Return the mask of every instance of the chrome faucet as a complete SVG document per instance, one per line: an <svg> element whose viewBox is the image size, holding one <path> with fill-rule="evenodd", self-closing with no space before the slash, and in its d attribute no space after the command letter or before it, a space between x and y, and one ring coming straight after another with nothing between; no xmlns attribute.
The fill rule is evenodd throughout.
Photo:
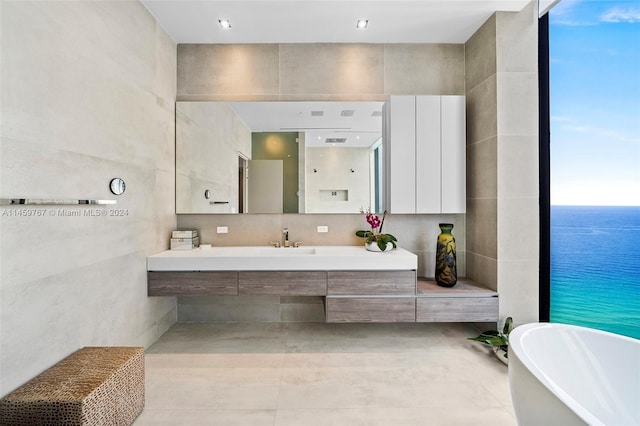
<svg viewBox="0 0 640 426"><path fill-rule="evenodd" d="M282 233L283 231L283 247L289 247L289 232L288 228L283 228Z"/></svg>

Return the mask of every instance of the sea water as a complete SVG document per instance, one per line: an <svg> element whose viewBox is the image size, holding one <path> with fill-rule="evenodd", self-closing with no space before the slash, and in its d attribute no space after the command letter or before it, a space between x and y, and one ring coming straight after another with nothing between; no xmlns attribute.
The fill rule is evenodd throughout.
<svg viewBox="0 0 640 426"><path fill-rule="evenodd" d="M584 206L551 206L551 283L550 322L566 323L604 330L640 339L640 207Z"/></svg>

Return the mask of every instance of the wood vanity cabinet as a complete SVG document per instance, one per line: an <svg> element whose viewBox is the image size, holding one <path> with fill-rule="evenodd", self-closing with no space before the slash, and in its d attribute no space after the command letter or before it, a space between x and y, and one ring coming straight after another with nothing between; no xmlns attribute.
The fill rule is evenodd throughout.
<svg viewBox="0 0 640 426"><path fill-rule="evenodd" d="M157 272L149 271L147 280L148 284L148 296L203 296L226 295L238 295L238 272L232 271L169 271Z"/></svg>
<svg viewBox="0 0 640 426"><path fill-rule="evenodd" d="M404 271L328 271L327 295L414 295L416 288L416 272L412 270Z"/></svg>
<svg viewBox="0 0 640 426"><path fill-rule="evenodd" d="M415 322L415 297L327 297L326 302L326 321L331 323L336 322Z"/></svg>
<svg viewBox="0 0 640 426"><path fill-rule="evenodd" d="M326 322L415 322L416 270L403 270L401 271L329 271L326 304Z"/></svg>
<svg viewBox="0 0 640 426"><path fill-rule="evenodd" d="M239 271L239 295L268 295L291 296L325 296L327 293L327 272L322 271Z"/></svg>
<svg viewBox="0 0 640 426"><path fill-rule="evenodd" d="M498 296L496 292L464 278L458 280L457 284L452 288L439 287L433 280L421 278L417 282L416 305L416 322L497 322L499 314Z"/></svg>
<svg viewBox="0 0 640 426"><path fill-rule="evenodd" d="M416 278L416 270L376 271L166 271L148 271L148 296L197 296L242 295L307 296L325 296L326 321L331 323L354 322L497 322L499 310L497 292L463 278L452 288L439 287L432 279Z"/></svg>

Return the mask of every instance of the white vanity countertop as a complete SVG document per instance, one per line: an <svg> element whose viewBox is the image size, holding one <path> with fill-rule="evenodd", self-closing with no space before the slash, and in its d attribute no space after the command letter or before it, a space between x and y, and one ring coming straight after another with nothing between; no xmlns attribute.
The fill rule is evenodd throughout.
<svg viewBox="0 0 640 426"><path fill-rule="evenodd" d="M221 247L199 248L191 250L169 250L147 257L147 271L297 271L360 270L417 270L417 255L401 248L383 252L369 252L362 246L305 246L297 248L278 248L266 246L239 246L235 247Z"/></svg>

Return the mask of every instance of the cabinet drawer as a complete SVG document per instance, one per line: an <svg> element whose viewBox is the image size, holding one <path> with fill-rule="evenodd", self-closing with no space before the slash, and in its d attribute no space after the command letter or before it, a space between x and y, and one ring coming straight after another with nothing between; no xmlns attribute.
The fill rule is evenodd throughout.
<svg viewBox="0 0 640 426"><path fill-rule="evenodd" d="M327 273L320 271L306 271L272 272L268 271L258 272L245 272L241 271L239 274L239 295L261 295L304 296L325 296L327 291Z"/></svg>
<svg viewBox="0 0 640 426"><path fill-rule="evenodd" d="M494 322L498 321L498 297L426 297L417 299L416 316L416 322Z"/></svg>
<svg viewBox="0 0 640 426"><path fill-rule="evenodd" d="M238 295L238 272L148 272L148 296L188 296L211 295Z"/></svg>
<svg viewBox="0 0 640 426"><path fill-rule="evenodd" d="M329 295L414 295L416 290L416 272L412 270L403 270L400 271L328 271L328 278L327 291Z"/></svg>
<svg viewBox="0 0 640 426"><path fill-rule="evenodd" d="M326 302L326 318L327 322L415 322L415 298L403 298L399 297L387 298L363 298L341 297L327 297Z"/></svg>

